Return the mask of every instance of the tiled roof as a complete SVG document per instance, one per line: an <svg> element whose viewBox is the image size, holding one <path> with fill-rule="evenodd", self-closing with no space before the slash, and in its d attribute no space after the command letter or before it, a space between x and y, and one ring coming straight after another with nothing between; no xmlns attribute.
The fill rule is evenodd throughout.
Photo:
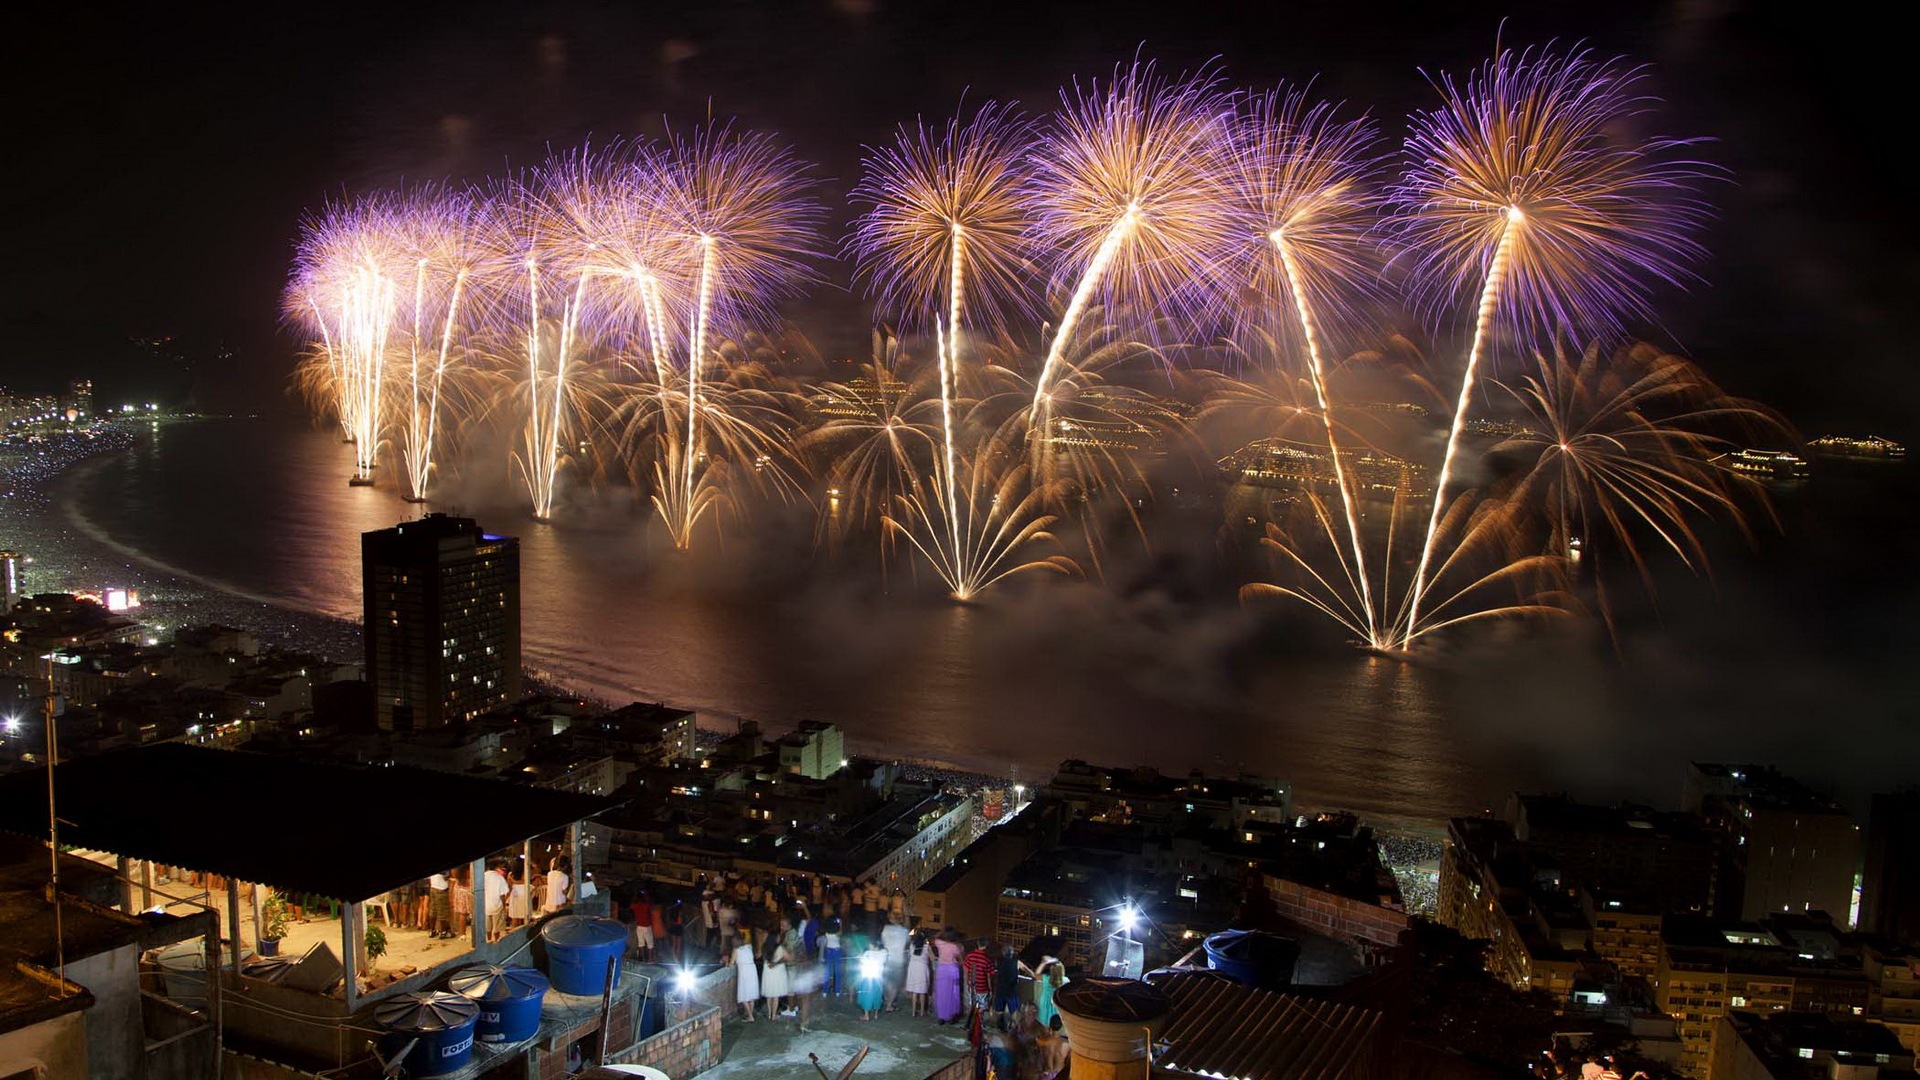
<svg viewBox="0 0 1920 1080"><path fill-rule="evenodd" d="M1371 1076L1380 1014L1365 1009L1252 988L1211 973L1172 973L1154 981L1172 999L1172 1010L1154 1061L1156 1072L1246 1080L1354 1080Z"/></svg>

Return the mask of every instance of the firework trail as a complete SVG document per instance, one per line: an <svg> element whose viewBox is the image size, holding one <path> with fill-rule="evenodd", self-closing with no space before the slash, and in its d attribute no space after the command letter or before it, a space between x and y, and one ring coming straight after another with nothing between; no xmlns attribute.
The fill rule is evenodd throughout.
<svg viewBox="0 0 1920 1080"><path fill-rule="evenodd" d="M655 500L679 547L689 546L697 517L714 503L696 498L702 463L711 459L703 444L702 418L714 415L702 397L702 382L713 359L710 343L729 330L773 319L775 304L818 278L809 262L820 252L816 228L824 210L808 196L807 167L772 137L722 126L707 126L668 139L658 172L661 251L690 271L693 282L688 356L685 369L685 444L677 455L676 492Z"/></svg>
<svg viewBox="0 0 1920 1080"><path fill-rule="evenodd" d="M505 293L497 305L505 338L512 343L506 356L519 358L524 412L520 446L511 459L527 488L532 516L538 521L552 520L569 431L576 410L567 408L575 397L574 374L570 367L579 343L591 266L580 261L581 246L565 226L568 200L590 197L603 183L598 159L585 150L572 157L552 159L530 179L500 182L489 192L492 238L500 263L517 267L516 272L500 274L494 284Z"/></svg>
<svg viewBox="0 0 1920 1080"><path fill-rule="evenodd" d="M470 194L425 192L411 198L403 220L404 242L416 265L408 329L408 367L400 446L406 486L403 496L410 502L424 502L433 472L437 438L456 330L462 327L461 319L469 278L482 254L477 250L479 206Z"/></svg>
<svg viewBox="0 0 1920 1080"><path fill-rule="evenodd" d="M388 342L397 310L396 269L403 259L397 229L403 218L390 195L330 206L302 225L294 276L286 296L289 314L318 334L326 364L308 379L309 388L330 398L346 438L355 445L354 484L370 484L384 430Z"/></svg>
<svg viewBox="0 0 1920 1080"><path fill-rule="evenodd" d="M1478 287L1474 330L1408 612L1408 636L1419 620L1440 522L1478 369L1501 324L1525 340L1564 334L1579 339L1617 326L1622 317L1647 315L1648 279L1679 285L1702 252L1693 235L1707 214L1693 190L1711 170L1674 154L1688 144L1680 139L1623 137L1621 129L1652 108L1641 89L1647 71L1577 49L1564 55L1545 50L1504 51L1462 82L1444 74L1434 83L1443 103L1413 117L1407 143L1408 169L1396 191L1395 232L1423 277L1426 302L1443 305Z"/></svg>
<svg viewBox="0 0 1920 1080"><path fill-rule="evenodd" d="M995 435L959 463L957 476L935 471L925 490L915 489L898 497L899 515L883 518L886 527L906 538L927 561L955 599L965 603L1010 577L1038 569L1072 576L1079 568L1062 553L1027 559L1027 550L1051 543L1054 519L1045 509L1052 495L1034 477L1015 449ZM945 519L950 506L968 507L967 519L959 525L960 542L950 547L943 539L954 532L955 524ZM955 498L946 489L949 482L965 488Z"/></svg>
<svg viewBox="0 0 1920 1080"><path fill-rule="evenodd" d="M1366 295L1376 273L1365 257L1377 203L1369 186L1376 132L1365 118L1340 119L1334 105L1310 102L1303 90L1252 95L1243 102L1234 134L1229 182L1236 226L1232 235L1258 296L1283 296L1293 309L1327 443L1352 560L1347 576L1358 583L1366 627L1364 638L1375 648L1391 648L1395 631L1379 619L1352 489L1337 439L1327 386L1319 312L1333 310L1350 323L1354 316L1349 304Z"/></svg>
<svg viewBox="0 0 1920 1080"><path fill-rule="evenodd" d="M1111 317L1141 309L1162 313L1201 301L1192 288L1219 255L1221 239L1230 228L1222 177L1232 126L1231 100L1211 70L1171 79L1161 76L1150 62L1119 66L1110 80L1062 90L1062 109L1037 146L1027 197L1036 210L1035 237L1059 265L1075 273L1070 298L1050 340L1029 407L1030 426L1044 426L1046 400L1067 348L1088 308L1098 302Z"/></svg>
<svg viewBox="0 0 1920 1080"><path fill-rule="evenodd" d="M937 457L942 440L938 393L922 378L905 379L882 357L878 357L851 380L821 384L808 399L813 425L797 446L803 454L825 456L829 486L829 525L842 529L878 522L900 494L919 481L922 460Z"/></svg>
<svg viewBox="0 0 1920 1080"><path fill-rule="evenodd" d="M1524 411L1529 426L1502 441L1494 451L1528 457L1533 463L1510 497L1544 515L1550 525L1549 550L1578 559L1584 552L1600 558L1602 539L1623 553L1651 594L1652 582L1647 556L1637 538L1644 530L1694 572L1706 567L1706 552L1693 521L1718 515L1742 524L1742 502L1767 506L1763 485L1717 466L1710 459L1732 447L1727 434L1740 431L1747 440L1789 434L1784 421L1759 404L1728 396L1692 362L1641 343L1606 359L1597 341L1578 356L1536 354L1537 371L1513 385L1501 384ZM1612 623L1604 576L1594 573L1602 614Z"/></svg>
<svg viewBox="0 0 1920 1080"><path fill-rule="evenodd" d="M972 504L962 507L963 486L959 481L954 412L961 343L973 323L969 299L982 299L980 321L990 329L1005 331L1005 308L1023 293L1022 271L1029 262L1021 151L1030 140L1031 125L1015 111L990 102L965 122L955 119L936 135L923 124L899 130L893 145L869 150L853 199L870 207L855 223L846 245L860 275L868 280L878 305L910 325L934 324L940 409L940 464L934 484L943 494L944 538L915 546L941 548L940 564L956 598L968 600L987 578L971 562ZM924 513L914 520L932 522Z"/></svg>
<svg viewBox="0 0 1920 1080"><path fill-rule="evenodd" d="M1263 543L1299 575L1292 584L1258 582L1243 586L1242 597L1280 596L1299 601L1335 621L1375 651L1401 654L1432 633L1475 622L1530 617L1564 616L1578 607L1563 585L1564 560L1551 554L1516 555L1515 550L1525 544L1527 517L1511 503L1464 494L1453 500L1440 518L1436 550L1442 553L1428 580L1429 604L1402 632L1381 645L1369 636L1377 624L1350 580L1328 576L1319 568L1329 561L1344 563L1339 554L1345 542L1337 515L1317 493L1309 492L1306 507L1288 522L1269 524ZM1413 512L1402 496L1396 495L1391 520L1396 523ZM1389 525L1389 558L1396 525ZM1383 592L1390 591L1391 581L1384 581ZM1321 551L1332 551L1331 561Z"/></svg>

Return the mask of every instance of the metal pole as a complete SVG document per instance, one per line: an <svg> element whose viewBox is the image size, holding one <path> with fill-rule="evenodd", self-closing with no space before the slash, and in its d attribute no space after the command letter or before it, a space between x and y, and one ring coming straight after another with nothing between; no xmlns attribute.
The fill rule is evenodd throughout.
<svg viewBox="0 0 1920 1080"><path fill-rule="evenodd" d="M469 906L471 911L470 942L472 949L476 951L483 949L487 942L487 918L485 906L485 881L486 861L482 858L473 860L469 869L470 885L470 901Z"/></svg>
<svg viewBox="0 0 1920 1080"><path fill-rule="evenodd" d="M582 822L576 821L568 826L569 860L569 876L568 891L565 900L570 905L577 903L579 895L579 884L583 878L584 868L582 864L583 831Z"/></svg>
<svg viewBox="0 0 1920 1080"><path fill-rule="evenodd" d="M224 1039L222 989L219 973L217 919L211 919L215 923L214 932L204 937L203 973L205 977L207 992L207 1004L214 1032L216 1072L224 1074ZM203 914L212 914L203 909ZM151 874L149 863L149 879Z"/></svg>
<svg viewBox="0 0 1920 1080"><path fill-rule="evenodd" d="M599 1028L600 1036L594 1062L596 1066L605 1064L610 1043L611 1033L609 1029L613 995L617 981L616 977L620 958L616 955L608 957L606 980L599 1016Z"/></svg>
<svg viewBox="0 0 1920 1080"><path fill-rule="evenodd" d="M533 884L533 861L531 851L531 838L523 841L522 862L522 877L525 890L525 902L524 906L528 923L532 922L534 913L537 909Z"/></svg>
<svg viewBox="0 0 1920 1080"><path fill-rule="evenodd" d="M47 776L50 870L48 899L53 909L57 968L61 977L65 978L63 917L60 893L58 823L55 793L55 774L58 763L57 727L55 721L53 655L51 651L46 656L47 678L47 692L43 709L46 742L48 751Z"/></svg>
<svg viewBox="0 0 1920 1080"><path fill-rule="evenodd" d="M241 969L241 947L239 913L238 881L230 876L226 879L227 891L227 913L228 917L227 936L230 943L231 957L231 969L237 978Z"/></svg>
<svg viewBox="0 0 1920 1080"><path fill-rule="evenodd" d="M355 918L355 914L364 910L361 904L348 901L342 903L341 918L342 948L341 956L344 973L344 999L347 1011L351 1013L355 1006L358 995L359 952L364 945L364 935L355 932L360 920Z"/></svg>

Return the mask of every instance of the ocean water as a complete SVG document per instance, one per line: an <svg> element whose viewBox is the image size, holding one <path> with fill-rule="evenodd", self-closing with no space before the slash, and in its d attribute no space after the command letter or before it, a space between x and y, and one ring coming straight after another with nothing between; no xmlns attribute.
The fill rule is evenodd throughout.
<svg viewBox="0 0 1920 1080"><path fill-rule="evenodd" d="M871 554L829 550L805 527L732 531L690 556L669 550L641 508L601 498L542 525L515 508L507 475L453 477L446 506L521 538L525 662L564 685L613 701L657 700L698 709L709 725L750 717L779 728L806 718L840 723L855 750L1043 779L1063 758L1276 776L1290 781L1303 805L1352 809L1386 825L1434 830L1450 815L1499 806L1511 790L1567 789L1582 797L1674 803L1688 758L1775 761L1851 800L1920 775L1920 690L1908 676L1920 595L1913 587L1916 489L1906 465L1823 470L1806 489L1781 495L1778 526L1761 518L1750 543L1726 528L1711 576L1663 570L1656 605L1625 598L1614 638L1588 620L1467 635L1441 660L1411 663L1361 655L1312 622L1245 611L1230 594L1155 582L1153 561L1118 585L1039 578L968 607L942 601L898 560L884 575ZM46 562L139 582L170 620L216 617L263 626L291 640L350 649L360 608L359 534L421 513L386 487L348 488L351 453L332 433L276 421L235 419L164 425L130 450L88 461L55 483L51 510L0 524L60 554Z"/></svg>

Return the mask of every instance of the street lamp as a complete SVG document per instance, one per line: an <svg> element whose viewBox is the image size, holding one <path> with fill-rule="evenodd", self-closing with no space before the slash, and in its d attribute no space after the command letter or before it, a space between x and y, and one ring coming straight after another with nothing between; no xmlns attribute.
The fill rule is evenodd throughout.
<svg viewBox="0 0 1920 1080"><path fill-rule="evenodd" d="M1119 930L1108 938L1105 962L1102 973L1109 978L1141 979L1145 972L1143 943L1135 939L1133 932L1140 924L1142 914L1130 899L1117 906L1116 915Z"/></svg>

